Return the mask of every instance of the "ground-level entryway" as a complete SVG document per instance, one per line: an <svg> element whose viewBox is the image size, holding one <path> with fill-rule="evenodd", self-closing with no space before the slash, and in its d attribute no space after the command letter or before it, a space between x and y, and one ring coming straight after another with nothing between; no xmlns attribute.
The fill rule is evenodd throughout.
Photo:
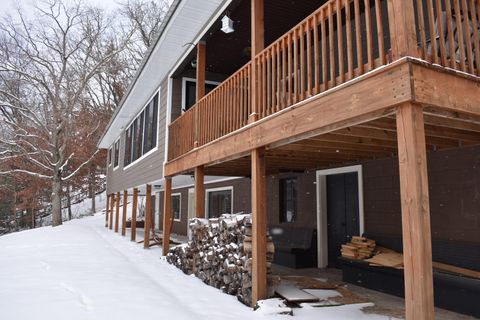
<svg viewBox="0 0 480 320"><path fill-rule="evenodd" d="M293 269L273 264L272 267L272 273L283 278L288 280L290 276L311 278L313 281L318 280L336 286L340 288L344 288L343 292L347 292L350 296L347 303L353 302L368 301L375 305L362 309L365 312L373 315L378 314L394 318L404 318L405 310L405 302L403 298L398 297L344 282L342 280L342 270L335 268L327 268L321 269L317 268ZM435 320L474 320L478 318L465 315L439 308L435 308ZM304 283L309 281L302 281L305 287Z"/></svg>

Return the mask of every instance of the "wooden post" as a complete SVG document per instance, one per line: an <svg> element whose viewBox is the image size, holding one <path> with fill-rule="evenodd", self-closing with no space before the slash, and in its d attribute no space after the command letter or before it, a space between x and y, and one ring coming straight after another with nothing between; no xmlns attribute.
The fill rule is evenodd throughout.
<svg viewBox="0 0 480 320"><path fill-rule="evenodd" d="M137 213L138 197L138 189L134 187L133 191L132 210L131 230L131 241L136 241L136 217Z"/></svg>
<svg viewBox="0 0 480 320"><path fill-rule="evenodd" d="M393 61L405 56L411 56L418 57L417 48L414 5L413 0L388 0L388 15L390 27L390 32L392 56Z"/></svg>
<svg viewBox="0 0 480 320"><path fill-rule="evenodd" d="M170 237L171 209L171 203L172 183L172 179L169 177L165 177L164 199L163 216L163 238L162 255L165 256L167 255L169 248Z"/></svg>
<svg viewBox="0 0 480 320"><path fill-rule="evenodd" d="M205 218L205 198L204 175L204 167L203 166L199 166L194 169L195 184L195 199L196 217L199 218Z"/></svg>
<svg viewBox="0 0 480 320"><path fill-rule="evenodd" d="M126 190L124 190L123 199L123 207L122 218L122 222L121 235L124 236L126 235L126 223L127 207L128 195L128 191Z"/></svg>
<svg viewBox="0 0 480 320"><path fill-rule="evenodd" d="M144 247L145 249L149 248L150 240L150 232L152 216L151 213L151 200L152 186L148 184L146 186L146 190L145 213L144 234Z"/></svg>
<svg viewBox="0 0 480 320"><path fill-rule="evenodd" d="M105 213L106 215L105 220L105 227L108 227L109 217L110 201L110 195L107 195L106 207L106 211Z"/></svg>
<svg viewBox="0 0 480 320"><path fill-rule="evenodd" d="M252 195L252 272L252 307L256 304L258 300L267 298L267 271L266 248L266 230L267 226L266 207L266 166L264 148L253 149L251 156L252 184L251 191Z"/></svg>
<svg viewBox="0 0 480 320"><path fill-rule="evenodd" d="M405 290L406 320L434 320L432 261L429 200L425 135L423 113L421 106L410 103L406 103L398 107L397 116L397 126L400 182L402 217L403 245Z"/></svg>
<svg viewBox="0 0 480 320"><path fill-rule="evenodd" d="M257 67L255 63L255 56L263 50L265 45L264 34L264 0L251 0L251 62L252 60L250 79L251 77L251 105L252 113L249 117L249 122L253 122L259 119L259 107L256 102L257 102L257 83L258 79L256 71Z"/></svg>
<svg viewBox="0 0 480 320"><path fill-rule="evenodd" d="M205 76L206 68L206 45L204 41L200 41L197 45L197 55L196 78L196 103L205 95L205 82L206 74ZM198 147L199 145L200 127L199 122L200 124L199 113L199 109L198 106L195 110L195 122L194 126L195 132L194 147Z"/></svg>
<svg viewBox="0 0 480 320"><path fill-rule="evenodd" d="M116 205L115 222L114 231L118 233L119 227L119 215L120 197L120 192L117 192L116 201Z"/></svg>
<svg viewBox="0 0 480 320"><path fill-rule="evenodd" d="M109 225L109 229L112 230L113 228L113 216L115 200L115 196L116 195L112 194L110 196L110 210Z"/></svg>

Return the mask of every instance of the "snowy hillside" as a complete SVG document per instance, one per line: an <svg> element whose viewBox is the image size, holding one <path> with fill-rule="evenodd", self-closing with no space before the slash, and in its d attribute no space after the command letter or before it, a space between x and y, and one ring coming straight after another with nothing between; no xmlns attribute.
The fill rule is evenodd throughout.
<svg viewBox="0 0 480 320"><path fill-rule="evenodd" d="M254 311L237 301L235 297L224 294L218 290L203 284L200 280L184 274L161 258L161 248L155 247L145 251L141 245L131 242L128 237L123 237L104 227L105 216L97 213L95 216L74 220L56 228L46 227L10 234L0 238L0 320L45 319L117 319L210 319L300 319L388 319L381 316L365 314L360 310L368 304L347 305L338 307L311 308L294 309L294 316L282 316L264 315L264 312Z"/></svg>

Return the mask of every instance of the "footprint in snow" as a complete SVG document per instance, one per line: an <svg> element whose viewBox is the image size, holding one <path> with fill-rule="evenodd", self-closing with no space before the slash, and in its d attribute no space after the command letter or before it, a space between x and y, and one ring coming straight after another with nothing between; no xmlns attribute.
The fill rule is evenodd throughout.
<svg viewBox="0 0 480 320"><path fill-rule="evenodd" d="M77 290L75 288L64 283L60 283L60 287L65 290L73 294L77 298L79 303L81 307L90 312L93 308L92 304L92 300Z"/></svg>

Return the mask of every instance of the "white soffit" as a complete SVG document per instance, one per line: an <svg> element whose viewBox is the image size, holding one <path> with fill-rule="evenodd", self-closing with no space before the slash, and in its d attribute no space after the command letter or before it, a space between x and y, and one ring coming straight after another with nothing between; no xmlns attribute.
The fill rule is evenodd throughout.
<svg viewBox="0 0 480 320"><path fill-rule="evenodd" d="M120 108L115 114L102 138L98 144L98 148L103 149L109 148L119 136L129 123L138 113L159 88L161 82L169 73L183 55L191 49L191 44L224 4L230 0L182 0L178 5L152 51L148 59L145 63L139 74L135 76L133 88L131 87L122 103L119 107Z"/></svg>

